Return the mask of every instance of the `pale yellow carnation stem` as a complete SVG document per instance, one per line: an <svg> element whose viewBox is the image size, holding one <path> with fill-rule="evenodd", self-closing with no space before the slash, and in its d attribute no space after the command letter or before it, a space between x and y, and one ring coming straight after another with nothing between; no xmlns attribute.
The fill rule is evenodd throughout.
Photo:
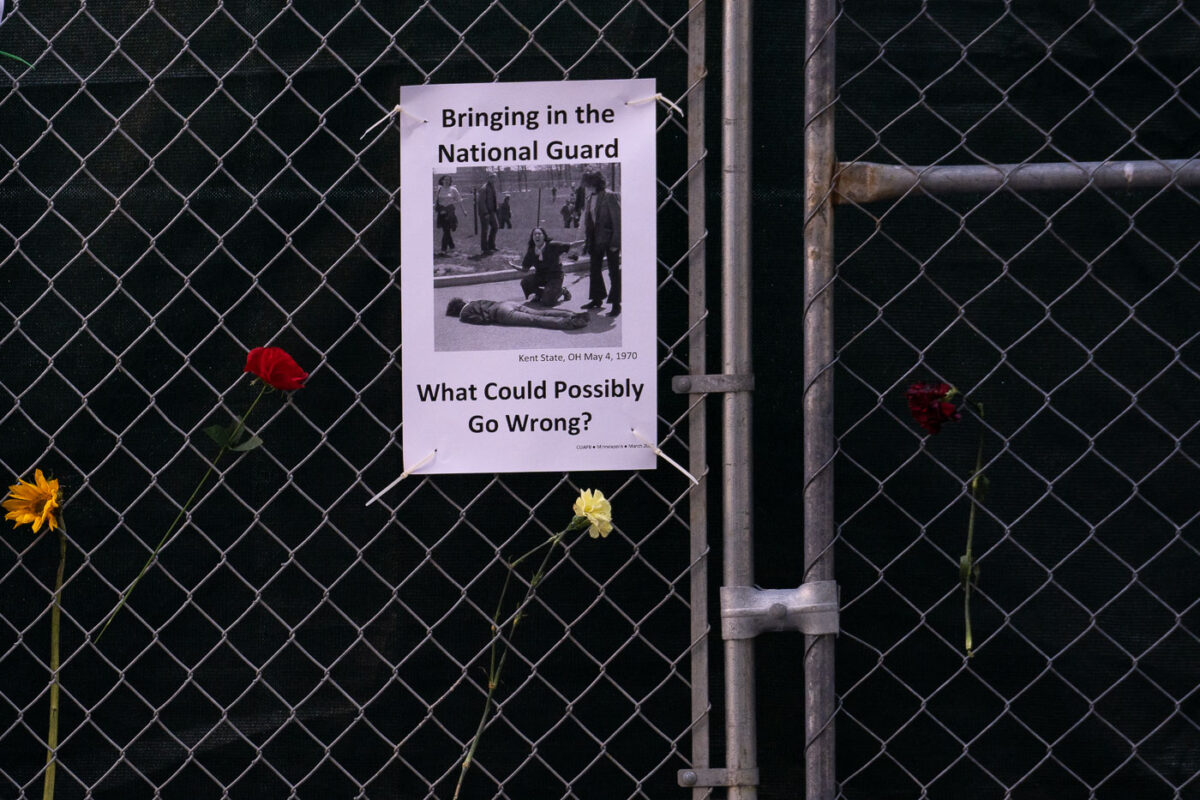
<svg viewBox="0 0 1200 800"><path fill-rule="evenodd" d="M567 533L587 527L588 521L586 517L575 516L566 529L556 534L508 564L508 569L497 606L492 621L492 637L488 678L488 689L481 718L463 761L452 800L458 800L466 774L472 762L492 710L494 694L498 686L502 670L511 646L507 638L501 639L501 616L504 600L511 577L517 566L540 549L549 546L540 566L531 578L524 598L514 611L511 618L510 637L523 615L523 611L532 599L536 588L542 579L555 548ZM502 641L504 646L497 660L497 647Z"/></svg>

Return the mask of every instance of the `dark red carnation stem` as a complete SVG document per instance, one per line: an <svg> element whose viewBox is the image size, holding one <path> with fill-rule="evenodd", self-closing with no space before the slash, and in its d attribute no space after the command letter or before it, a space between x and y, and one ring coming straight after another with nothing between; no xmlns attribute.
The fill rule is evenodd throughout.
<svg viewBox="0 0 1200 800"><path fill-rule="evenodd" d="M982 470L983 466L984 429L981 423L980 428L975 467L970 480L970 503L965 553L962 559L961 569L964 597L965 650L968 658L973 655L974 647L970 607L971 590L975 569L973 554L973 541L977 508L981 503L979 496L983 480ZM982 405L968 400L964 396L964 401L970 403L982 422L984 414Z"/></svg>
<svg viewBox="0 0 1200 800"><path fill-rule="evenodd" d="M217 464L244 430L245 421L270 387L264 380L263 386L256 398L239 420L232 433L226 440L188 499L182 507L140 572L122 596L121 600L106 621L95 640L97 644L109 626L126 603L135 588L164 547L214 471Z"/></svg>

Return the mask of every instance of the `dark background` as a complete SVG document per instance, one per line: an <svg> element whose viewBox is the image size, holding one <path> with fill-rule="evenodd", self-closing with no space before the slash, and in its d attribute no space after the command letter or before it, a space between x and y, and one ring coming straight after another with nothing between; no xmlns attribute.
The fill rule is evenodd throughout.
<svg viewBox="0 0 1200 800"><path fill-rule="evenodd" d="M359 137L396 103L403 84L633 77L635 63L672 98L686 92L686 39L645 8L594 2L585 15L552 3L442 3L252 2L82 6L79 2L28 3L0 26L0 47L34 62L33 69L6 60L0 145L11 164L0 179L0 460L8 478L43 467L63 484L70 541L64 596L59 798L206 797L399 798L452 795L459 764L484 704L491 621L506 573L504 563L566 526L579 488L595 487L614 499L619 530L601 543L584 538L555 560L515 638L498 694L503 705L480 747L462 797L623 796L672 793L689 744L687 480L670 469L638 473L478 475L411 478L369 509L364 502L401 472L398 136L393 125ZM57 549L52 536L33 541L24 527L0 543L0 797L40 796L47 711L49 607ZM686 461L678 424L688 405L665 384L686 369L686 196L670 193L686 170L685 129L663 111L660 137L661 441ZM205 471L215 449L200 429L243 413L257 391L241 373L249 347L284 346L311 375L306 389L264 398L248 423L267 443L259 450L222 463L179 531L99 644L98 629ZM660 9L674 23L688 8L678 1Z"/></svg>
<svg viewBox="0 0 1200 800"><path fill-rule="evenodd" d="M600 544L584 540L546 581L502 688L514 701L485 738L467 796L557 797L682 796L673 774L687 763L687 484L675 473L449 476L405 482L379 506L362 504L400 471L397 137L392 128L358 139L409 83L610 78L651 75L670 98L684 93L685 55L656 18L677 21L687 4L587 3L604 33L552 2L363 3L251 2L105 6L27 3L0 28L0 47L36 63L32 71L7 60L0 144L13 166L0 177L0 463L13 475L47 467L64 483L72 544L65 597L61 797L138 798L160 785L163 797L317 797L450 795L459 755L481 707L488 620L505 573L496 555L522 552L565 524L576 489L594 485L616 498L619 533ZM838 648L838 775L845 798L1194 796L1197 771L1197 417L1197 192L1176 186L1162 191L968 195L893 201L837 210L838 576L845 608ZM1200 147L1196 11L1173 2L876 2L848 3L838 29L838 157L908 165L1195 157ZM799 308L801 296L803 4L755 4L754 99L755 514L757 581L768 588L801 581ZM52 541L17 530L0 547L0 797L40 792ZM243 412L254 392L239 374L248 347L283 345L313 376L292 398L267 397L251 421L268 445L230 464L100 644L88 641L204 471L213 449L198 429ZM762 797L795 797L803 789L802 688L800 638L776 633L758 644ZM686 371L685 213L664 190L659 222L662 437L681 460L684 405L667 380ZM974 604L978 655L963 658L957 566L969 507L964 489L981 429L991 489L975 535L982 580ZM709 296L719 331L720 7L709 7ZM907 418L902 390L913 380L947 380L986 405L929 439ZM660 181L672 186L687 170L684 132L670 122L659 133ZM719 646L714 645L714 765L722 764Z"/></svg>
<svg viewBox="0 0 1200 800"><path fill-rule="evenodd" d="M836 216L837 569L844 609L837 655L839 781L845 798L1195 796L1200 740L1197 698L1197 518L1200 292L1200 193L1177 186L1163 190L1013 193L906 199L838 209ZM858 2L844 4L837 32L838 158L916 165L1195 158L1200 148L1199 24L1190 3L977 2ZM795 352L801 295L802 9L760 2L755 8L755 410L757 577L764 586L793 586L801 574L798 492L801 366ZM778 634L759 643L763 796L796 796L802 748L800 641ZM990 489L975 535L982 580L973 603L977 655L964 659L958 566L969 512L965 488L982 428ZM985 422L972 415L927 439L906 414L904 388L917 380L950 382L984 405Z"/></svg>

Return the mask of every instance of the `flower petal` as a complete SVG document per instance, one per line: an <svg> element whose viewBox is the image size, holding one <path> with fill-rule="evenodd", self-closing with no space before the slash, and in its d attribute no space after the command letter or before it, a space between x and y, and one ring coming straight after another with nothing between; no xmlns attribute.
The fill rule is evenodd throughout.
<svg viewBox="0 0 1200 800"><path fill-rule="evenodd" d="M308 375L285 350L277 347L261 347L252 349L248 354L244 372L251 372L266 383L279 390L288 391L303 388Z"/></svg>
<svg viewBox="0 0 1200 800"><path fill-rule="evenodd" d="M9 496L0 505L8 512L3 519L14 521L14 528L24 524L31 524L32 532L37 533L43 525L49 525L51 530L56 530L59 524L57 513L60 506L59 482L55 480L47 480L39 468L35 473L35 481L31 483L20 479L18 484L10 486Z"/></svg>

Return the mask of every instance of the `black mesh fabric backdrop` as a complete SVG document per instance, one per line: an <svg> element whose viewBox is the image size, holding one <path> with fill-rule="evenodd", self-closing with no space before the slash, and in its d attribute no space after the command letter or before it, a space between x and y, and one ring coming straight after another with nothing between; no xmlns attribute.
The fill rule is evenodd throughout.
<svg viewBox="0 0 1200 800"><path fill-rule="evenodd" d="M997 192L838 206L836 213L836 562L844 609L837 654L838 778L845 798L1200 797L1199 585L1200 371L1200 191L1175 187L1140 191ZM1200 153L1200 9L1189 2L849 2L841 4L837 32L837 154L839 159L914 165L1197 158ZM760 581L771 586L794 584L801 560L790 505L778 505L797 490L800 367L791 344L800 302L801 129L798 124L801 10L758 4L755 59L756 446ZM759 660L790 665L764 680L764 795L799 781L799 721L779 697L793 697L798 642L764 640ZM963 551L969 504L965 488L982 426L989 490L975 535L981 575L972 603L978 654L965 661L957 558ZM918 379L948 381L985 404L986 424L969 415L928 439L907 415L903 389Z"/></svg>
<svg viewBox="0 0 1200 800"><path fill-rule="evenodd" d="M0 462L12 474L49 466L70 493L61 797L279 797L389 797L449 796L455 761L482 705L478 661L464 683L458 664L478 657L503 571L495 552L518 551L561 525L576 487L596 484L616 496L624 538L573 556L547 582L507 690L520 700L493 729L470 794L527 797L575 796L683 796L673 772L686 764L686 487L677 474L469 476L407 482L381 507L361 504L400 470L397 158L394 132L358 141L406 83L560 79L628 77L637 63L673 98L685 91L683 58L655 16L679 19L687 4L587 3L604 36L557 2L81 4L25 2L0 28L0 48L36 62L32 70L1 61L0 147L12 164L0 180ZM1200 797L1197 482L1200 203L1195 189L1179 189L912 198L837 210L837 572L845 608L838 654L838 773L843 797ZM1200 26L1190 2L847 2L838 27L838 157L919 164L1197 157L1200 146ZM759 1L754 15L755 468L758 582L794 586L801 573L799 483L802 5ZM56 553L15 533L0 546L0 798L39 793L45 734L47 599ZM282 344L314 375L290 402L268 397L255 416L268 446L236 461L206 498L99 647L86 642L205 469L211 449L198 428L244 410L252 395L237 375L248 346ZM800 642L775 634L759 643L762 797L796 797L802 789ZM974 604L978 655L963 660L957 569L968 511L964 486L982 424L991 490L976 533L982 580ZM686 248L685 213L667 201L660 218L662 381L687 369L672 344L685 329L686 298L671 267ZM969 418L924 441L903 407L907 383L946 379L986 403L986 424ZM719 26L710 9L709 152L719 153ZM659 135L660 178L672 185L687 169L683 134L668 126ZM719 203L719 171L710 158L710 229ZM684 408L663 383L664 421Z"/></svg>
<svg viewBox="0 0 1200 800"><path fill-rule="evenodd" d="M509 558L564 527L580 487L600 488L616 502L619 533L600 543L585 539L547 575L506 667L500 698L511 703L491 724L462 796L644 796L670 793L689 746L687 480L673 472L411 478L370 509L364 502L401 472L398 136L391 125L359 138L397 102L401 84L654 76L662 93L681 100L687 89L687 4L594 3L582 12L556 3L224 2L85 4L81 2L24 2L0 27L0 47L35 64L1 63L0 147L11 166L0 172L0 458L7 484L41 466L63 482L70 543L64 600L59 798L449 797L484 701L490 622ZM33 541L24 527L0 543L0 797L41 796L47 711L49 603L57 552L52 536ZM665 383L687 369L686 126L663 112L659 140L663 446L687 460L678 425L687 405ZM241 415L256 392L240 374L249 347L283 346L312 374L303 391L265 397L248 424L267 441L263 449L223 462L185 523L98 645L97 630L208 466L215 449L200 428Z"/></svg>

